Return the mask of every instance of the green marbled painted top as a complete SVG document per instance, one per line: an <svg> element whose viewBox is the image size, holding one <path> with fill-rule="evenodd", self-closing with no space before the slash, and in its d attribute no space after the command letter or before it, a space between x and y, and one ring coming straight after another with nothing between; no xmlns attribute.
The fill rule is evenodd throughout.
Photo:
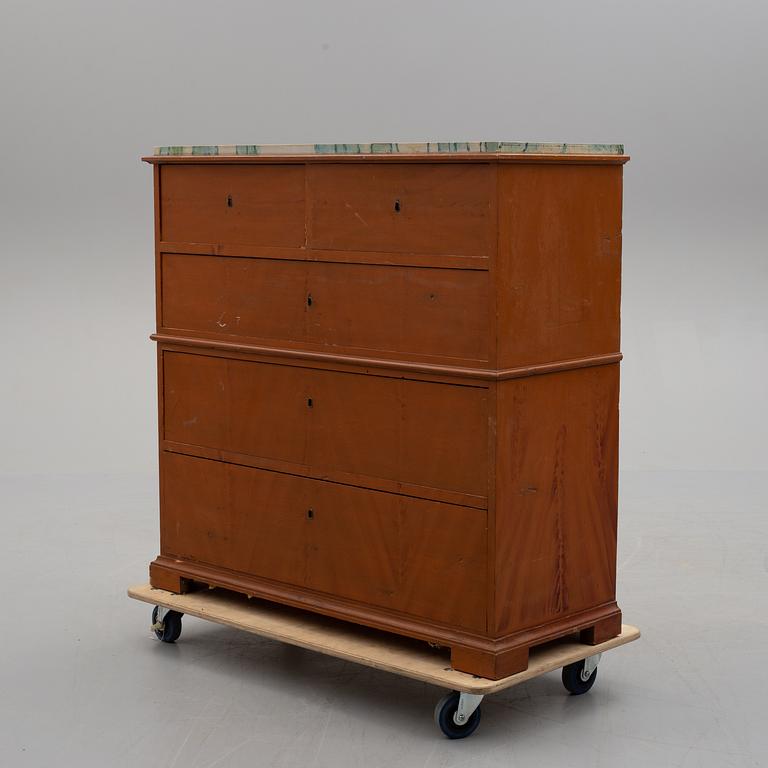
<svg viewBox="0 0 768 768"><path fill-rule="evenodd" d="M322 144L285 144L171 146L155 147L154 156L193 156L294 155L321 155L388 154L473 153L508 154L552 154L557 155L580 154L603 155L624 155L623 144L581 144L522 142L420 142L416 143Z"/></svg>

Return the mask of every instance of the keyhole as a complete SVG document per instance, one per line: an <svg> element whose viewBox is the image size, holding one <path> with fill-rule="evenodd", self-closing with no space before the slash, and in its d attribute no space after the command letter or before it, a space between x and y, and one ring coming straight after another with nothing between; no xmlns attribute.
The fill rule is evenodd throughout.
<svg viewBox="0 0 768 768"><path fill-rule="evenodd" d="M309 519L313 519L314 517L314 510L311 508L310 507L307 511L307 518Z"/></svg>
<svg viewBox="0 0 768 768"><path fill-rule="evenodd" d="M309 306L311 307L313 303L313 299L310 293L307 296L306 302L307 300L307 306Z"/></svg>
<svg viewBox="0 0 768 768"><path fill-rule="evenodd" d="M398 214L401 210L401 203L399 199L396 199L394 203L394 211Z"/></svg>
<svg viewBox="0 0 768 768"><path fill-rule="evenodd" d="M310 398L307 398L307 406L310 408L314 407L313 406L313 400L310 396Z"/></svg>
<svg viewBox="0 0 768 768"><path fill-rule="evenodd" d="M232 195L228 194L226 198L227 207L229 207L229 208L233 207L233 202Z"/></svg>

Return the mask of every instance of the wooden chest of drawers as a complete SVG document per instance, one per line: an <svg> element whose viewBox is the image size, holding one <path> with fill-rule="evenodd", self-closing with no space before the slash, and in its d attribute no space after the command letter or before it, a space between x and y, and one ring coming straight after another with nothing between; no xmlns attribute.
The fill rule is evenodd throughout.
<svg viewBox="0 0 768 768"><path fill-rule="evenodd" d="M479 144L456 145L162 148L153 158L155 189L161 524L160 554L149 568L152 585L180 593L202 584L222 587L448 646L454 668L496 679L526 668L529 647L577 631L589 643L618 635L622 616L615 602L622 164L627 160L620 146Z"/></svg>

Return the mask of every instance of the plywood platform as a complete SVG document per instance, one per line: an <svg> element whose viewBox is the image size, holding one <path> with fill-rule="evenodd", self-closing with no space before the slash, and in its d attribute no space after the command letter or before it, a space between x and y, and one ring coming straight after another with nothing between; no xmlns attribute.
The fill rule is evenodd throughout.
<svg viewBox="0 0 768 768"><path fill-rule="evenodd" d="M488 694L505 689L566 665L636 640L641 634L635 626L623 625L619 636L595 646L586 645L570 640L551 643L532 649L527 670L499 680L489 680L450 669L447 650L432 648L425 643L335 620L307 612L218 590L209 590L184 594L177 594L153 588L146 584L129 588L128 596L153 605L160 605L186 614L329 655L458 691L477 694Z"/></svg>

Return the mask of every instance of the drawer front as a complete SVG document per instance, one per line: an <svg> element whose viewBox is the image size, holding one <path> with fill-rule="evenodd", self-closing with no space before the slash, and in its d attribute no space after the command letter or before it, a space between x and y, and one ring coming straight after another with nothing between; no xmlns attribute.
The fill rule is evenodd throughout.
<svg viewBox="0 0 768 768"><path fill-rule="evenodd" d="M256 259L163 253L161 265L161 323L164 328L217 335L223 337L250 337L272 341L304 339L306 323L306 262L272 259Z"/></svg>
<svg viewBox="0 0 768 768"><path fill-rule="evenodd" d="M161 240L175 242L291 247L302 247L305 242L304 169L301 165L182 165L161 165L160 174Z"/></svg>
<svg viewBox="0 0 768 768"><path fill-rule="evenodd" d="M308 206L308 244L311 248L369 251L377 251L489 257L492 251L494 218L491 214L495 195L495 170L490 164L423 164L389 163L319 164L307 166Z"/></svg>
<svg viewBox="0 0 768 768"><path fill-rule="evenodd" d="M262 363L165 351L163 357L165 440L312 467L316 470L354 474L348 481L366 485L366 478L377 478L482 496L487 496L488 389Z"/></svg>
<svg viewBox="0 0 768 768"><path fill-rule="evenodd" d="M490 329L489 273L483 271L298 261L278 259L257 259L163 253L161 271L161 321L164 328L229 338L246 337L272 343L282 341L318 349L367 354L383 352L479 361L488 360Z"/></svg>
<svg viewBox="0 0 768 768"><path fill-rule="evenodd" d="M164 554L274 580L464 628L484 631L486 622L486 515L483 511L399 496L165 452L161 458L162 487L161 534Z"/></svg>

